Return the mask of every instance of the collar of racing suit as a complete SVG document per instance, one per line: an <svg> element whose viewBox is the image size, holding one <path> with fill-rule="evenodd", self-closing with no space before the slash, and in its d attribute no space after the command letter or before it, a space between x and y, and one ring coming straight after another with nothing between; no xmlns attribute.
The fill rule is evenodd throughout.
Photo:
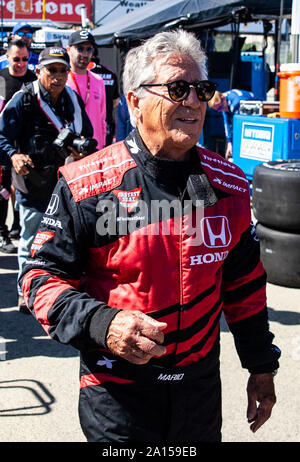
<svg viewBox="0 0 300 462"><path fill-rule="evenodd" d="M149 175L158 182L166 185L175 186L182 191L185 189L188 178L192 173L202 173L201 165L199 161L199 157L195 147L190 152L187 161L179 161L165 160L151 154L145 145L137 129L134 129L126 139L125 143L132 156L141 169L148 175Z"/></svg>

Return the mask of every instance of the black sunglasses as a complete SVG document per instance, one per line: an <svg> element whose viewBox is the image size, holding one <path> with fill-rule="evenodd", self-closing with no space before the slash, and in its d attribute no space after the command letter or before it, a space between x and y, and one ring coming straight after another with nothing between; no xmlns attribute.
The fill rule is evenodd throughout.
<svg viewBox="0 0 300 462"><path fill-rule="evenodd" d="M21 57L23 58L18 57L14 57L13 60L15 62L20 62L22 60L23 62L27 62L29 59L29 57Z"/></svg>
<svg viewBox="0 0 300 462"><path fill-rule="evenodd" d="M190 91L190 87L194 87L198 98L202 102L208 102L214 95L218 84L207 80L188 82L184 80L177 80L169 83L153 84L141 84L140 87L149 87L166 86L168 89L169 97L175 102L180 102L188 98Z"/></svg>
<svg viewBox="0 0 300 462"><path fill-rule="evenodd" d="M15 34L21 37L24 37L25 36L29 38L32 38L33 34L32 32L26 32L20 31Z"/></svg>

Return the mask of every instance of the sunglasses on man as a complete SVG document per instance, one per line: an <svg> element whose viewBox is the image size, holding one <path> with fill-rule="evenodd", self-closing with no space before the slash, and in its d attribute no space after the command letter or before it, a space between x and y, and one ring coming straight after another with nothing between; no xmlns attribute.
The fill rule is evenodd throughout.
<svg viewBox="0 0 300 462"><path fill-rule="evenodd" d="M20 37L24 37L24 36L28 38L32 38L33 34L32 32L24 32L20 31L15 34L18 35Z"/></svg>
<svg viewBox="0 0 300 462"><path fill-rule="evenodd" d="M21 57L23 58L18 57L14 57L13 60L15 62L21 62L19 61L27 62L29 59L29 57Z"/></svg>
<svg viewBox="0 0 300 462"><path fill-rule="evenodd" d="M189 97L191 87L195 88L196 93L198 98L201 102L208 102L214 95L218 84L207 80L188 82L184 80L177 80L172 82L167 83L147 84L141 84L140 87L153 87L166 86L168 89L168 93L171 100L175 102L179 102L183 101Z"/></svg>

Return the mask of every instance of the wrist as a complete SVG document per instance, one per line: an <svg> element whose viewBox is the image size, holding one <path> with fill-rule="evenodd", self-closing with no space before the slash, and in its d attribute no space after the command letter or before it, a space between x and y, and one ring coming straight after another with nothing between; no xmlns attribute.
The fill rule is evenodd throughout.
<svg viewBox="0 0 300 462"><path fill-rule="evenodd" d="M264 364L251 367L252 368L248 368L249 373L252 374L274 373L275 372L277 373L279 366L279 362L276 360L269 363Z"/></svg>

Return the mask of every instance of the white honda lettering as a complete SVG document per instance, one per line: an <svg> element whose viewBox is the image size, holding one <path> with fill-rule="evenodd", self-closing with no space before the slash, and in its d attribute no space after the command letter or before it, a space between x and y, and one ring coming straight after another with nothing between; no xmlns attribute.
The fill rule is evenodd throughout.
<svg viewBox="0 0 300 462"><path fill-rule="evenodd" d="M53 226L53 227L62 229L62 225L60 220L57 220L50 218L44 216L41 223L47 225Z"/></svg>
<svg viewBox="0 0 300 462"><path fill-rule="evenodd" d="M209 253L204 255L203 256L203 263L210 263L215 261L215 257L214 254Z"/></svg>
<svg viewBox="0 0 300 462"><path fill-rule="evenodd" d="M195 255L190 257L190 266L198 265L202 264L202 255Z"/></svg>
<svg viewBox="0 0 300 462"><path fill-rule="evenodd" d="M201 254L197 255L190 256L190 266L200 265L204 264L208 264L225 260L228 255L229 251L222 251L224 252L219 252L209 253L202 255Z"/></svg>

